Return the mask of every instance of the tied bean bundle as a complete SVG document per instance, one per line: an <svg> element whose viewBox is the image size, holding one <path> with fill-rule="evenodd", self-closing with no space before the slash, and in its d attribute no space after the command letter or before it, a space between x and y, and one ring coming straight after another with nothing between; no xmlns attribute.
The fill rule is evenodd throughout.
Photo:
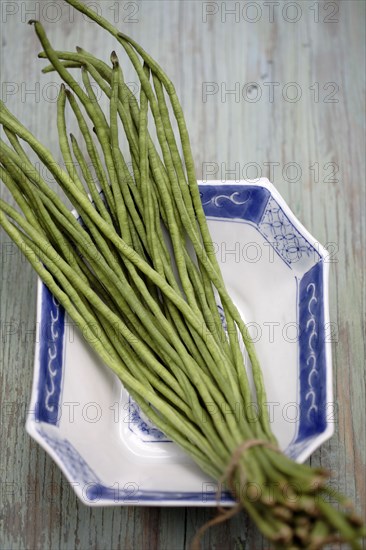
<svg viewBox="0 0 366 550"><path fill-rule="evenodd" d="M76 52L54 51L40 22L31 21L43 48L40 58L48 58L50 64L43 72L57 71L63 81L57 103L57 129L65 170L60 166L49 151L1 104L0 122L8 139L0 143L0 176L22 212L0 200L1 225L26 256L40 277L84 334L92 334L89 343L118 377L145 414L168 436L187 452L203 470L231 490L240 506L248 512L264 535L279 548L319 548L332 541L347 541L352 548L360 548L359 539L366 532L350 501L327 486L328 472L295 463L279 451L269 423L263 379L253 344L242 320L225 287L202 208L184 116L173 85L161 68L140 46L78 0L65 0L112 34L128 56L137 74L141 87L138 101L126 84L116 52L112 52L109 65L79 47ZM74 206L82 221L81 225L42 177L42 172L30 159L22 142L33 151ZM66 109L70 110L80 130L80 139L67 132ZM95 85L108 100L108 112L103 111L96 100ZM123 154L120 144L121 127L129 150L129 160ZM216 301L221 303L228 330L223 329ZM78 84L69 69L81 70L83 87ZM246 347L251 364L245 366L240 342ZM248 407L255 402L258 412L255 423ZM235 508L211 522L216 523L236 512ZM329 495L337 502L337 508L329 505ZM149 124L154 126L156 140L150 135ZM217 408L233 414L217 415Z"/></svg>

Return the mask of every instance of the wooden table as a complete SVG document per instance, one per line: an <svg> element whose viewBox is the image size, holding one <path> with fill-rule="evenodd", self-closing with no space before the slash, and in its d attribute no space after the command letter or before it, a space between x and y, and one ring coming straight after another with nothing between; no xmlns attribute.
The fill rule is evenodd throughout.
<svg viewBox="0 0 366 550"><path fill-rule="evenodd" d="M198 178L231 179L267 176L274 182L297 216L315 237L328 248L331 265L330 305L334 326L333 343L336 434L313 455L310 462L335 471L334 486L347 493L364 515L366 499L365 466L366 456L365 405L365 188L364 77L365 57L365 2L358 0L323 2L220 2L145 0L128 2L98 1L100 11L143 45L158 59L174 81L185 111L192 142ZM118 508L92 509L82 506L49 456L26 435L24 428L32 380L35 323L36 275L18 252L14 252L2 231L1 329L2 357L0 376L1 415L0 492L0 548L9 550L32 549L104 549L169 550L186 548L196 529L213 514L211 509ZM1 1L2 18L2 61L3 97L8 107L60 158L56 140L55 99L58 77L39 73L44 64L36 56L40 48L33 29L25 23L30 18L41 18L55 47L69 50L80 44L108 61L114 40L68 9L64 2ZM212 549L269 548L243 514L206 534L203 547Z"/></svg>

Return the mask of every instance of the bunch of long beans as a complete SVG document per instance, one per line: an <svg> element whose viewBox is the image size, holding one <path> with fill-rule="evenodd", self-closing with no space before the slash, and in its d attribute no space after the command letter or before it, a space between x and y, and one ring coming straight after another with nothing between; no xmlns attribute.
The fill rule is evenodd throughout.
<svg viewBox="0 0 366 550"><path fill-rule="evenodd" d="M162 431L184 449L206 473L226 484L266 536L280 548L319 548L333 540L347 541L354 548L359 548L358 540L365 531L348 500L327 487L328 472L295 463L280 452L270 428L263 379L254 348L245 326L224 285L202 208L184 116L173 85L161 68L141 47L79 1L66 0L114 35L131 61L141 84L139 102L126 84L116 53L112 53L110 66L79 47L76 52L54 51L40 22L32 21L44 51L39 55L52 63L43 72L57 71L63 81L57 103L57 125L60 147L66 170L56 163L52 154L1 104L0 120L8 140L0 143L0 175L24 215L1 200L1 225L26 256L38 274L75 322L103 360L117 375L143 411ZM82 221L78 221L44 180L20 142L31 148L75 207ZM66 108L71 110L78 125L82 142L66 131ZM105 113L96 101L95 83L109 100L109 112ZM129 149L131 163L123 155L120 145L121 127ZM244 365L239 339L244 341L251 365ZM259 412L255 423L247 407L255 400ZM150 135L148 120L149 112L154 123L158 146ZM83 89L68 69L81 69ZM224 332L217 306L218 300L222 306L227 326ZM326 500L330 494L337 500L339 509L333 508ZM171 119L171 112L177 124L180 142L176 138ZM254 381L251 389L248 372ZM227 412L219 416L217 409Z"/></svg>

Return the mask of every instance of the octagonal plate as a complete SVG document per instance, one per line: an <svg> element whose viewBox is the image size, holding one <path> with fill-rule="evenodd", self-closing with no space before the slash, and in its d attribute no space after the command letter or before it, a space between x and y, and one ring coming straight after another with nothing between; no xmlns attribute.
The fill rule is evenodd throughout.
<svg viewBox="0 0 366 550"><path fill-rule="evenodd" d="M287 455L302 463L333 431L332 381L330 340L331 332L328 309L328 253L306 230L292 213L272 184L266 178L255 181L200 183L200 191L215 249L229 293L246 322L255 344L264 375L271 423L280 445ZM72 484L77 495L86 504L96 506L114 505L207 506L216 504L216 483L200 470L189 457L148 421L111 371L103 365L46 287L39 281L38 290L38 333L30 414L27 420L26 430L52 457ZM230 504L233 497L223 492L221 502ZM217 409L217 415L226 413Z"/></svg>

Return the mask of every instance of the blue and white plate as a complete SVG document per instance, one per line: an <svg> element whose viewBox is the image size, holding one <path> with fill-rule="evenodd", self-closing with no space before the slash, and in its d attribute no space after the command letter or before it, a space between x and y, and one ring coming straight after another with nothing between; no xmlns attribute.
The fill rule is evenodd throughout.
<svg viewBox="0 0 366 550"><path fill-rule="evenodd" d="M242 314L255 343L265 380L271 422L281 448L298 462L302 462L333 433L334 414L332 401L331 336L328 307L328 253L306 230L295 217L274 187L266 178L255 181L200 183L201 196L216 252L229 293ZM52 457L72 484L77 495L85 504L97 506L114 505L207 506L216 504L216 483L200 470L189 457L148 421L111 371L100 361L46 287L39 281L38 294L38 334L35 358L34 380L27 431ZM223 493L221 501L227 504L232 502L230 495Z"/></svg>

